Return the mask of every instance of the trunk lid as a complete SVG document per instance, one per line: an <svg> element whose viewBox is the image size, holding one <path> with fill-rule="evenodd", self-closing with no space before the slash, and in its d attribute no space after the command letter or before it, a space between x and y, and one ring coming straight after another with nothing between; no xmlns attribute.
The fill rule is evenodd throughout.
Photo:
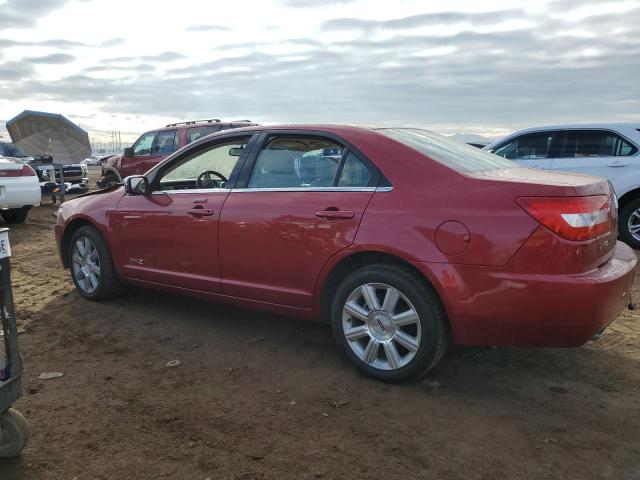
<svg viewBox="0 0 640 480"><path fill-rule="evenodd" d="M18 177L22 175L24 164L20 160L12 158L6 157L0 157L0 178L9 178Z"/></svg>
<svg viewBox="0 0 640 480"><path fill-rule="evenodd" d="M573 173L556 172L527 168L517 168L492 170L469 173L467 175L474 178L498 182L506 182L517 184L522 196L576 196L607 195L611 193L608 181L603 178Z"/></svg>

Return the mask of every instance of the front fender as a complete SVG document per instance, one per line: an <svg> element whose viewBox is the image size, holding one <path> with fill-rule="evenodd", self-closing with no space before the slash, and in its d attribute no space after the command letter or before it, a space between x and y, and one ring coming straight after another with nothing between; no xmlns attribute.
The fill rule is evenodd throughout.
<svg viewBox="0 0 640 480"><path fill-rule="evenodd" d="M84 196L78 197L63 203L58 210L57 221L54 229L60 257L65 267L65 242L76 229L83 225L92 225L100 232L113 255L114 251L112 226L110 220L110 213L115 210L123 194L122 188L115 188L111 190L104 190L100 192L92 192Z"/></svg>

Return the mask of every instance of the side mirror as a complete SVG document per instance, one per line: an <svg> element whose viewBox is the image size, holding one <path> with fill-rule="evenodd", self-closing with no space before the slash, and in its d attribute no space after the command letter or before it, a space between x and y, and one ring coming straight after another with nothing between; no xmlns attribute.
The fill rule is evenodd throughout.
<svg viewBox="0 0 640 480"><path fill-rule="evenodd" d="M143 195L147 193L148 187L148 179L144 176L130 176L125 178L124 182L125 192L131 195Z"/></svg>
<svg viewBox="0 0 640 480"><path fill-rule="evenodd" d="M133 147L126 147L124 150L124 156L128 157L133 156Z"/></svg>
<svg viewBox="0 0 640 480"><path fill-rule="evenodd" d="M242 147L231 147L229 151L229 156L236 157L240 157L242 154L244 150L244 148Z"/></svg>

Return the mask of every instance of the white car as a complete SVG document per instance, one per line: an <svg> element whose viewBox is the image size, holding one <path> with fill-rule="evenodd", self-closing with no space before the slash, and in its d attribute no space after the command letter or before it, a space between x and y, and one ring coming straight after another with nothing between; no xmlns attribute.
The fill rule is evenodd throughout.
<svg viewBox="0 0 640 480"><path fill-rule="evenodd" d="M32 167L16 158L0 157L0 214L6 223L21 223L25 221L27 217L29 209L40 204L41 192L38 176Z"/></svg>
<svg viewBox="0 0 640 480"><path fill-rule="evenodd" d="M103 158L103 156L92 155L92 156L85 159L79 163L88 166L100 166L102 165L101 158Z"/></svg>
<svg viewBox="0 0 640 480"><path fill-rule="evenodd" d="M636 249L640 249L640 123L573 124L549 126L525 129L511 134L488 145L484 149L527 167L580 173L604 177L610 180L618 197L619 209L619 234L621 239Z"/></svg>

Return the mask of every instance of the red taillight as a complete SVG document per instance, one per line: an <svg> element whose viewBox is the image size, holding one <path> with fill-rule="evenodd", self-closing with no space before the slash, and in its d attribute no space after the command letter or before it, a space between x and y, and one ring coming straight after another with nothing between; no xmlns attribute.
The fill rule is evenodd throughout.
<svg viewBox="0 0 640 480"><path fill-rule="evenodd" d="M550 230L562 237L571 240L588 240L613 230L611 198L606 195L597 195L582 197L519 197L516 202L529 214Z"/></svg>
<svg viewBox="0 0 640 480"><path fill-rule="evenodd" d="M23 165L23 167L21 171L21 175L19 176L36 176L36 174L34 170L28 165Z"/></svg>
<svg viewBox="0 0 640 480"><path fill-rule="evenodd" d="M35 176L36 174L34 170L28 165L23 165L22 169L0 169L0 177L10 177L31 176Z"/></svg>

